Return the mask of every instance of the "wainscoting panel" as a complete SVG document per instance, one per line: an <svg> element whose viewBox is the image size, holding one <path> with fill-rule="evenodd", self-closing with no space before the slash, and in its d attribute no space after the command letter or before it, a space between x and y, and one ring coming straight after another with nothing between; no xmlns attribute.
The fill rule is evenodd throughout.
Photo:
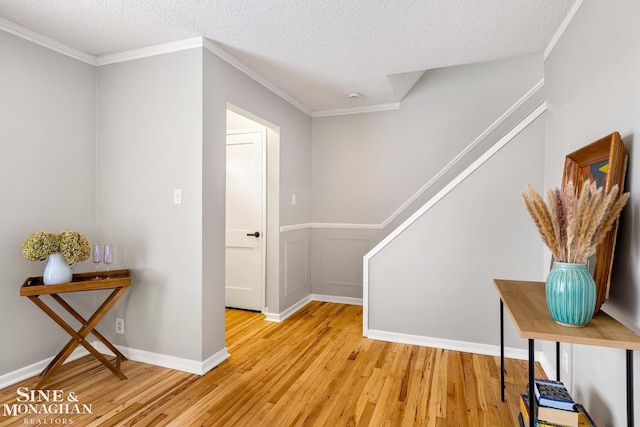
<svg viewBox="0 0 640 427"><path fill-rule="evenodd" d="M285 240L285 274L284 278L285 294L285 298L296 292L309 289L309 239L304 237Z"/></svg>
<svg viewBox="0 0 640 427"><path fill-rule="evenodd" d="M314 294L353 298L362 298L363 268L363 257L376 243L380 230L356 229L313 229L312 248L312 290Z"/></svg>
<svg viewBox="0 0 640 427"><path fill-rule="evenodd" d="M363 238L324 237L322 248L322 262L323 284L332 285L362 287L362 262L363 256L370 250L370 239Z"/></svg>

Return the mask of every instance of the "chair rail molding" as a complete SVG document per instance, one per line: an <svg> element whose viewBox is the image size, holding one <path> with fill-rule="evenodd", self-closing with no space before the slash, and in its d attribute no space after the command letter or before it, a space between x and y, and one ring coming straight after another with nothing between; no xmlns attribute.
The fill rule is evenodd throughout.
<svg viewBox="0 0 640 427"><path fill-rule="evenodd" d="M347 223L303 223L301 224L296 224L284 226L280 226L280 232L286 232L310 228L315 229L351 229L349 230L358 229L379 230L383 229L381 224L369 224Z"/></svg>

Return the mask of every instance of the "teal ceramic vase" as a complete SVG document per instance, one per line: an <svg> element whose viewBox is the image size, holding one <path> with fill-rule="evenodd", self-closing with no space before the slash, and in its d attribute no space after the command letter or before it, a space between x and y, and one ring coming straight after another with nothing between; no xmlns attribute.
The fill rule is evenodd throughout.
<svg viewBox="0 0 640 427"><path fill-rule="evenodd" d="M554 262L553 266L547 277L545 289L548 308L553 319L558 323L565 326L580 327L585 326L593 317L596 299L596 287L593 279L585 264L573 263Z"/></svg>

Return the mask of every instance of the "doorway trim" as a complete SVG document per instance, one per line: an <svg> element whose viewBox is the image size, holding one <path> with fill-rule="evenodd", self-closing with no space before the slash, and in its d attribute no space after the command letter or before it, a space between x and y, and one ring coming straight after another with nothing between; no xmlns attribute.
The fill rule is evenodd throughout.
<svg viewBox="0 0 640 427"><path fill-rule="evenodd" d="M261 181L261 221L260 228L262 233L261 254L260 266L261 270L260 281L260 291L261 295L260 312L264 314L266 302L265 293L266 295L266 259L269 237L269 233L267 233L267 149L266 136L267 130L265 125L260 125L255 128L244 128L229 130L227 127L226 136L252 133L256 133L260 134L262 172Z"/></svg>
<svg viewBox="0 0 640 427"><path fill-rule="evenodd" d="M263 270L265 277L263 292L264 298L262 313L266 315L266 320L270 319L271 313L279 313L280 301L280 167L280 127L246 110L227 101L226 110L242 116L264 127L265 132L265 149L263 158L265 163L263 170L266 178L264 182L266 188L263 220L265 224L264 233L267 237L263 253L265 257L265 266Z"/></svg>

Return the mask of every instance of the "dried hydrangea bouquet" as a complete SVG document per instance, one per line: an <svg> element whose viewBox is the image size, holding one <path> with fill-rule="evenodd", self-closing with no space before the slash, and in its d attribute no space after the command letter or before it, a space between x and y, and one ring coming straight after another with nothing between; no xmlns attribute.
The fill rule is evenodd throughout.
<svg viewBox="0 0 640 427"><path fill-rule="evenodd" d="M90 245L88 240L84 234L76 231L64 231L57 234L45 231L40 231L31 234L22 244L23 257L32 262L48 260L43 277L44 284L54 284L70 282L72 278L72 274L70 265L84 261L89 258L91 251Z"/></svg>
<svg viewBox="0 0 640 427"><path fill-rule="evenodd" d="M555 189L547 191L547 202L529 185L526 192L521 193L526 207L536 226L545 244L550 250L554 258L554 265L547 278L545 287L548 307L553 318L560 324L571 326L584 326L591 320L595 306L595 283L588 270L586 264L589 258L596 253L596 249L616 222L629 197L629 193L619 194L618 185L614 186L607 195L601 187L594 190L589 179L583 183L581 191L577 194L573 183L569 182L564 190Z"/></svg>

